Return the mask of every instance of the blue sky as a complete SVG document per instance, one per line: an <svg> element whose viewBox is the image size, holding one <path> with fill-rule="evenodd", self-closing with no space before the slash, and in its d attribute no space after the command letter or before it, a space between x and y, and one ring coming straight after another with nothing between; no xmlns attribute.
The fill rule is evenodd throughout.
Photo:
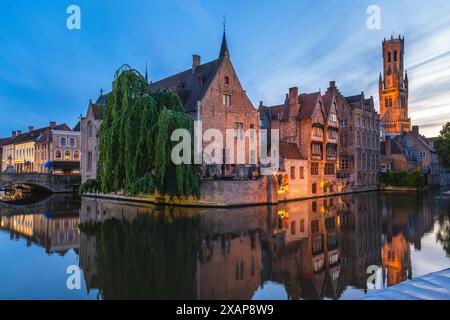
<svg viewBox="0 0 450 320"><path fill-rule="evenodd" d="M267 104L281 103L289 87L298 85L300 92L325 91L330 80L335 80L343 95L352 95L364 91L378 100L377 77L382 68L381 41L393 33L405 35L406 41L405 64L410 76L410 112L413 122L422 126L422 131L429 135L437 135L443 123L450 120L450 14L450 2L446 0L361 1L347 0L310 1L265 0L229 1L205 0L169 0L165 1L135 0L124 1L114 0L15 0L2 3L0 10L0 136L8 136L12 130L46 126L50 120L75 125L80 114L85 113L89 99L96 99L101 87L109 91L114 72L126 63L143 72L148 61L150 79L154 81L166 76L190 68L193 54L201 54L203 63L218 56L222 29L222 15L227 15L227 33L232 60L243 85L255 106L262 100ZM66 26L67 7L73 3L81 7L81 30L68 30ZM367 7L373 4L381 8L382 29L373 31L366 28Z"/></svg>

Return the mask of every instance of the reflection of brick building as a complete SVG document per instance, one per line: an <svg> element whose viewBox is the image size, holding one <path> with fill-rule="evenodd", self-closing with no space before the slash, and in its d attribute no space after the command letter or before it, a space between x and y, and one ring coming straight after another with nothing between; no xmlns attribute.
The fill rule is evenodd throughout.
<svg viewBox="0 0 450 320"><path fill-rule="evenodd" d="M45 248L47 253L53 253L55 252L64 255L69 249L78 249L79 243L78 217L50 218L43 214L37 214L33 215L21 215L9 217L0 217L0 223L1 229L8 230L11 234L12 237L23 237L27 239L29 245L34 242Z"/></svg>
<svg viewBox="0 0 450 320"><path fill-rule="evenodd" d="M396 285L412 278L411 269L410 243L406 240L402 234L398 235L393 237L392 240L384 244L382 255L382 259L384 271L384 275L386 276L388 286Z"/></svg>

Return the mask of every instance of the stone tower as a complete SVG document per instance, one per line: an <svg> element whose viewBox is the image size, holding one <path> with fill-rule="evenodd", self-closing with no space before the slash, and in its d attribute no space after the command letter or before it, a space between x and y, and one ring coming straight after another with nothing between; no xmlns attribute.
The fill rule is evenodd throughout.
<svg viewBox="0 0 450 320"><path fill-rule="evenodd" d="M408 112L408 77L404 70L404 37L399 36L396 40L392 35L390 40L384 39L382 44L383 48L383 75L380 74L379 83L379 91L381 119L386 135L394 136L399 135L405 132L411 131L411 121Z"/></svg>

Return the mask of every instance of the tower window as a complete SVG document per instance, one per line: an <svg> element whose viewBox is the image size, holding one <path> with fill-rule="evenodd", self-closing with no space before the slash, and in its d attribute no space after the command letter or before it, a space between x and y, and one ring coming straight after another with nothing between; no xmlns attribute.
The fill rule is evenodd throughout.
<svg viewBox="0 0 450 320"><path fill-rule="evenodd" d="M388 55L388 61L390 64L391 60L391 52L389 52Z"/></svg>
<svg viewBox="0 0 450 320"><path fill-rule="evenodd" d="M397 59L397 51L394 51L394 60L396 63Z"/></svg>

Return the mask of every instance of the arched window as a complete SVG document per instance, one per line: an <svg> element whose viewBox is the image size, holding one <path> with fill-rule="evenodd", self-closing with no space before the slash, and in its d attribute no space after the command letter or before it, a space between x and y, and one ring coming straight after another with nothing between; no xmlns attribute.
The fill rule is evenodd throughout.
<svg viewBox="0 0 450 320"><path fill-rule="evenodd" d="M92 123L93 122L89 121L87 126L88 132L88 137L92 137L93 135L93 130Z"/></svg>
<svg viewBox="0 0 450 320"><path fill-rule="evenodd" d="M80 152L78 151L74 151L74 160L79 160L80 158Z"/></svg>
<svg viewBox="0 0 450 320"><path fill-rule="evenodd" d="M64 154L64 160L70 160L71 158L71 152L68 150L66 150Z"/></svg>
<svg viewBox="0 0 450 320"><path fill-rule="evenodd" d="M62 154L61 150L56 150L55 153L55 159L60 159L62 158Z"/></svg>
<svg viewBox="0 0 450 320"><path fill-rule="evenodd" d="M63 137L59 139L61 140L60 141L59 145L62 146L66 146L67 144L67 139Z"/></svg>
<svg viewBox="0 0 450 320"><path fill-rule="evenodd" d="M69 146L71 147L75 147L76 146L76 142L75 138L70 138L69 141Z"/></svg>

